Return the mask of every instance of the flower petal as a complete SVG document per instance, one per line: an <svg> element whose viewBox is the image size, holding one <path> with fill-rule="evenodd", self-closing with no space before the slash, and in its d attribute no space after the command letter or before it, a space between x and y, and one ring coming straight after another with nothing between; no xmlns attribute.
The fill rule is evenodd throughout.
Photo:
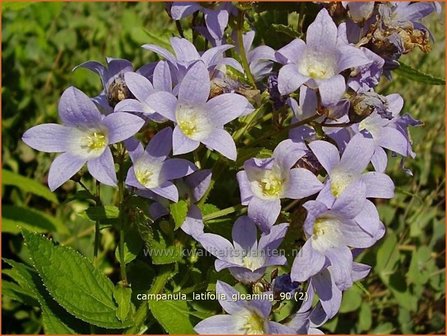
<svg viewBox="0 0 447 336"><path fill-rule="evenodd" d="M245 171L239 171L236 176L238 181L240 193L241 200L241 204L246 206L253 196L253 192L252 192L249 180Z"/></svg>
<svg viewBox="0 0 447 336"><path fill-rule="evenodd" d="M184 103L189 103L193 105L197 105L204 104L208 99L210 92L210 83L209 74L207 69L205 65L202 61L198 61L190 68L184 77L180 84L179 89L178 98L179 102ZM163 114L158 111L160 114Z"/></svg>
<svg viewBox="0 0 447 336"><path fill-rule="evenodd" d="M258 246L258 250L270 250L270 252L278 248L284 238L288 228L289 224L287 223L280 223L282 224L273 225L269 233L267 234L262 234L259 240Z"/></svg>
<svg viewBox="0 0 447 336"><path fill-rule="evenodd" d="M151 157L156 158L161 160L165 160L171 151L172 147L172 127L166 127L157 133L150 141L147 146L145 150Z"/></svg>
<svg viewBox="0 0 447 336"><path fill-rule="evenodd" d="M168 63L164 61L159 61L155 67L153 75L153 86L155 90L160 91L165 91L169 92L172 91L172 81L171 72Z"/></svg>
<svg viewBox="0 0 447 336"><path fill-rule="evenodd" d="M146 100L146 104L155 111L164 117L172 121L176 121L175 113L177 105L177 100L175 96L168 92L160 91L150 95Z"/></svg>
<svg viewBox="0 0 447 336"><path fill-rule="evenodd" d="M201 9L201 8L200 4L193 2L173 2L171 8L171 15L174 20L179 20L184 18L188 16Z"/></svg>
<svg viewBox="0 0 447 336"><path fill-rule="evenodd" d="M325 80L321 80L319 84L319 90L321 98L322 104L325 106L336 104L339 101L346 89L346 85L344 77L341 75L337 75Z"/></svg>
<svg viewBox="0 0 447 336"><path fill-rule="evenodd" d="M240 333L239 327L238 322L239 324L239 320L236 316L230 315L216 315L205 319L198 323L194 328L197 333L205 335L207 334L216 335L221 334L226 335L236 334Z"/></svg>
<svg viewBox="0 0 447 336"><path fill-rule="evenodd" d="M301 157L305 155L307 149L305 143L303 142L298 143L291 140L292 139L288 139L280 142L274 150L273 155L271 155L275 158L275 162L284 170L289 170Z"/></svg>
<svg viewBox="0 0 447 336"><path fill-rule="evenodd" d="M312 248L311 240L308 240L303 246L296 257L293 263L291 271L291 279L294 281L303 282L307 280L311 277L320 272L323 267L325 263L325 258L322 254Z"/></svg>
<svg viewBox="0 0 447 336"><path fill-rule="evenodd" d="M250 218L254 221L263 232L268 233L270 232L272 226L276 221L280 213L281 208L281 204L279 199L270 201L271 200L262 200L254 196L249 203L248 208L248 214Z"/></svg>
<svg viewBox="0 0 447 336"><path fill-rule="evenodd" d="M328 174L330 174L333 169L340 161L340 157L338 149L332 144L326 141L320 140L310 142L309 146L316 157Z"/></svg>
<svg viewBox="0 0 447 336"><path fill-rule="evenodd" d="M371 162L377 172L381 172L382 173L384 172L387 166L388 159L387 154L384 150L384 149L380 147L376 147L375 151L371 159Z"/></svg>
<svg viewBox="0 0 447 336"><path fill-rule="evenodd" d="M160 186L156 188L151 188L150 190L155 193L165 198L174 202L178 202L178 190L176 186L171 182L167 181Z"/></svg>
<svg viewBox="0 0 447 336"><path fill-rule="evenodd" d="M306 45L304 41L300 39L295 39L290 42L290 43L278 50L275 54L275 59L282 64L292 63L296 63L301 57L306 47Z"/></svg>
<svg viewBox="0 0 447 336"><path fill-rule="evenodd" d="M394 197L394 184L390 177L384 173L374 172L369 172L361 176L362 181L366 184L366 197L371 198L383 198L388 199Z"/></svg>
<svg viewBox="0 0 447 336"><path fill-rule="evenodd" d="M206 139L202 140L202 143L206 145L208 148L213 149L229 159L235 161L237 157L237 153L236 146L233 139L229 133L223 129L214 129L208 136Z"/></svg>
<svg viewBox="0 0 447 336"><path fill-rule="evenodd" d="M187 214L186 218L181 227L183 231L197 240L200 235L204 233L204 224L202 219L202 215L199 208L196 205L192 204Z"/></svg>
<svg viewBox="0 0 447 336"><path fill-rule="evenodd" d="M233 244L236 249L244 251L248 251L255 250L257 246L257 231L255 223L247 216L243 216L238 218L234 224L233 223L232 234Z"/></svg>
<svg viewBox="0 0 447 336"><path fill-rule="evenodd" d="M350 140L345 149L342 156L339 164L336 169L346 173L359 174L363 172L367 166L370 161L375 149L374 141L371 139L364 138L362 134L357 134Z"/></svg>
<svg viewBox="0 0 447 336"><path fill-rule="evenodd" d="M86 160L73 155L69 153L63 153L57 157L52 163L50 167L48 179L48 184L51 191L53 191L67 181L81 169L84 164L85 164Z"/></svg>
<svg viewBox="0 0 447 336"><path fill-rule="evenodd" d="M50 153L64 152L67 148L67 134L69 131L68 127L57 124L41 124L30 129L26 131L22 137L22 140L29 146L37 150Z"/></svg>
<svg viewBox="0 0 447 336"><path fill-rule="evenodd" d="M327 314L329 319L333 317L338 311L341 305L342 293L338 288L333 280L332 281L331 275L328 269L327 269L316 275L312 278L312 284L320 299L321 304L324 310Z"/></svg>
<svg viewBox="0 0 447 336"><path fill-rule="evenodd" d="M90 173L95 179L104 184L111 186L116 186L117 180L113 158L110 148L106 147L102 155L98 157L87 162L88 169Z"/></svg>
<svg viewBox="0 0 447 336"><path fill-rule="evenodd" d="M133 72L126 72L124 75L126 85L135 97L137 99L143 103L154 90L152 85L150 81L145 77L137 73Z"/></svg>
<svg viewBox="0 0 447 336"><path fill-rule="evenodd" d="M176 55L178 61L187 64L193 61L200 59L200 56L195 46L185 38L173 37L170 40L173 49Z"/></svg>
<svg viewBox="0 0 447 336"><path fill-rule="evenodd" d="M306 169L302 168L295 168L290 171L289 178L286 185L283 196L292 199L298 199L306 197L315 194L323 188L323 185L313 173Z"/></svg>
<svg viewBox="0 0 447 336"><path fill-rule="evenodd" d="M327 10L323 8L319 12L317 16L313 22L309 26L306 33L306 45L314 50L322 50L326 52L329 49L333 49L336 47L337 37L337 28L333 20L330 16Z"/></svg>
<svg viewBox="0 0 447 336"><path fill-rule="evenodd" d="M143 126L145 122L142 118L132 114L123 112L115 112L105 117L103 121L104 125L108 128L108 136L109 144L113 144L127 139L131 137L137 133Z"/></svg>
<svg viewBox="0 0 447 336"><path fill-rule="evenodd" d="M173 134L173 155L178 155L188 153L193 151L197 148L199 147L200 143L199 141L193 140L185 136L181 131L177 125L174 129Z"/></svg>
<svg viewBox="0 0 447 336"><path fill-rule="evenodd" d="M75 87L68 87L63 93L60 99L58 107L59 115L63 123L68 126L72 126L87 125L87 126L96 125L102 120L102 116L97 107L87 95Z"/></svg>
<svg viewBox="0 0 447 336"><path fill-rule="evenodd" d="M217 126L221 127L227 123L237 118L246 111L247 108L250 104L247 99L243 96L238 94L230 93L224 93L213 98L206 103L205 107L212 123Z"/></svg>
<svg viewBox="0 0 447 336"><path fill-rule="evenodd" d="M287 64L280 69L278 76L278 89L281 94L286 95L291 93L297 90L300 86L306 82L309 78L299 73L298 68L296 64Z"/></svg>
<svg viewBox="0 0 447 336"><path fill-rule="evenodd" d="M160 173L163 178L167 180L171 180L180 178L191 174L197 169L195 165L191 162L187 160L183 159L173 158L174 159L169 159L164 162L162 168L161 173Z"/></svg>

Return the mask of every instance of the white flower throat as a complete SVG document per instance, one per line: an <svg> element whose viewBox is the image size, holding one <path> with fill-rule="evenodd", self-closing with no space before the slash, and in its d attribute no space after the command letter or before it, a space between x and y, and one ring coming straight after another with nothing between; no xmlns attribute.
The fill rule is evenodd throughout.
<svg viewBox="0 0 447 336"><path fill-rule="evenodd" d="M279 172L275 172L272 170L267 170L263 175L258 181L259 188L262 194L265 198L278 198L282 195L285 179L283 179Z"/></svg>
<svg viewBox="0 0 447 336"><path fill-rule="evenodd" d="M178 104L175 114L176 114L176 119L178 126L183 134L187 137L196 141L200 141L207 137L211 133L213 129L207 117L206 112L201 106L194 106Z"/></svg>

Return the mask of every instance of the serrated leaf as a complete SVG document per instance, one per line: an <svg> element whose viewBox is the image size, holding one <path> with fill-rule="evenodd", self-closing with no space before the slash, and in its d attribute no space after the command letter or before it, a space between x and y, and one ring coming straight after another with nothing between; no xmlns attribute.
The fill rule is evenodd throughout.
<svg viewBox="0 0 447 336"><path fill-rule="evenodd" d="M22 190L42 197L54 203L59 204L58 200L55 194L53 193L46 187L32 179L25 177L13 172L6 170L2 170L2 175L3 185L14 186Z"/></svg>
<svg viewBox="0 0 447 336"><path fill-rule="evenodd" d="M301 33L300 33L294 29L292 27L281 24L272 24L272 28L273 28L275 32L282 33L290 37L295 38L301 38Z"/></svg>
<svg viewBox="0 0 447 336"><path fill-rule="evenodd" d="M83 321L102 327L112 329L120 329L128 326L132 323L124 323L118 320L116 316L117 307L113 299L114 285L106 276L93 267L89 260L71 248L63 246L56 246L49 240L39 235L23 230L23 235L33 263L48 291L56 301L70 313Z"/></svg>
<svg viewBox="0 0 447 336"><path fill-rule="evenodd" d="M185 221L188 210L188 205L186 201L184 200L180 200L176 203L174 203L170 204L170 213L173 219L175 224L175 229L173 230L177 230L184 222Z"/></svg>
<svg viewBox="0 0 447 336"><path fill-rule="evenodd" d="M14 274L14 278L21 287L32 293L40 305L42 312L42 319L44 330L46 334L73 334L86 333L88 329L87 325L76 319L68 313L51 298L38 275L34 270L23 264L7 259L3 259L6 263L13 267Z"/></svg>
<svg viewBox="0 0 447 336"><path fill-rule="evenodd" d="M192 323L189 318L188 306L186 301L173 301L170 300L166 301L149 301L149 306L152 314L164 329L170 334L195 334Z"/></svg>
<svg viewBox="0 0 447 336"><path fill-rule="evenodd" d="M414 81L419 82L426 84L433 85L445 85L445 80L440 78L437 78L431 75L422 72L407 65L400 62L400 66L396 69L393 71L396 73L400 76Z"/></svg>
<svg viewBox="0 0 447 336"><path fill-rule="evenodd" d="M51 232L68 233L68 231L64 224L56 218L37 210L13 205L4 205L2 213L2 232L17 234L23 229L31 230L37 232Z"/></svg>
<svg viewBox="0 0 447 336"><path fill-rule="evenodd" d="M131 301L132 291L130 287L117 286L115 289L114 294L114 298L118 306L116 313L117 318L121 321L125 321L128 317L128 316L131 311L131 307L132 305Z"/></svg>

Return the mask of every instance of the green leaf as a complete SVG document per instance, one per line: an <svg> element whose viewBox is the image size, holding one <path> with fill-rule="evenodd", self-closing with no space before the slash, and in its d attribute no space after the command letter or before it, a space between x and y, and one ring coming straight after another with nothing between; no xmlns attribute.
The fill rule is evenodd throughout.
<svg viewBox="0 0 447 336"><path fill-rule="evenodd" d="M71 248L63 246L56 246L49 240L39 235L23 230L24 239L34 265L49 292L55 300L71 314L84 321L101 327L113 329L120 329L132 324L119 321L116 316L117 307L113 299L114 286L110 280L103 274L93 267L89 260Z"/></svg>
<svg viewBox="0 0 447 336"><path fill-rule="evenodd" d="M17 234L23 229L31 230L37 232L56 232L66 234L68 231L64 224L54 217L40 211L31 208L27 208L13 205L3 205L2 220L2 232Z"/></svg>
<svg viewBox="0 0 447 336"><path fill-rule="evenodd" d="M25 177L13 172L6 170L2 170L3 185L12 186L17 187L22 190L42 197L54 203L59 204L58 200L55 194L51 192L48 188L30 178Z"/></svg>
<svg viewBox="0 0 447 336"><path fill-rule="evenodd" d="M353 286L343 293L343 297L342 302L340 308L340 313L344 313L351 312L357 310L360 306L362 302L361 290L357 287Z"/></svg>
<svg viewBox="0 0 447 336"><path fill-rule="evenodd" d="M126 230L124 244L124 262L127 264L131 262L136 259L141 250L143 246L143 242L139 234L136 230ZM120 257L119 250L119 244L115 251L115 256L118 261Z"/></svg>
<svg viewBox="0 0 447 336"><path fill-rule="evenodd" d="M384 283L388 285L390 275L393 274L397 266L399 259L399 254L397 246L397 239L395 233L389 230L386 238L381 245L378 250L376 260L376 271L379 275Z"/></svg>
<svg viewBox="0 0 447 336"><path fill-rule="evenodd" d="M174 203L170 204L170 213L174 221L175 225L175 230L176 230L182 225L186 218L188 210L188 205L186 201L184 200L180 200L176 203Z"/></svg>
<svg viewBox="0 0 447 336"><path fill-rule="evenodd" d="M118 306L116 313L117 318L121 321L125 321L128 317L129 313L131 313L132 303L131 304L132 289L128 287L124 287L119 285L115 288L114 294L114 298Z"/></svg>
<svg viewBox="0 0 447 336"><path fill-rule="evenodd" d="M360 331L367 331L371 328L372 324L372 312L370 304L367 302L363 302L360 308L359 317L358 327Z"/></svg>
<svg viewBox="0 0 447 336"><path fill-rule="evenodd" d="M273 28L275 32L284 34L290 37L295 38L301 38L302 34L297 31L291 27L286 25L280 24L272 24L272 28Z"/></svg>
<svg viewBox="0 0 447 336"><path fill-rule="evenodd" d="M42 319L44 330L46 334L83 334L88 332L87 325L70 315L50 297L37 273L32 269L25 265L8 259L3 260L13 268L11 270L14 274L14 280L23 288L34 296L39 303L42 311Z"/></svg>
<svg viewBox="0 0 447 336"><path fill-rule="evenodd" d="M397 69L394 70L395 74L396 73L400 76L414 81L419 82L426 84L433 85L445 85L445 80L443 79L437 78L419 71L399 61L400 65Z"/></svg>
<svg viewBox="0 0 447 336"><path fill-rule="evenodd" d="M187 302L185 301L173 301L169 300L167 301L149 301L149 306L151 311L153 315L163 328L170 334L195 334L192 323L189 318L190 316L188 309Z"/></svg>
<svg viewBox="0 0 447 336"><path fill-rule="evenodd" d="M114 206L107 205L105 206L92 206L88 208L85 212L86 217L91 220L94 221L98 220L103 224L114 224L118 222L119 215L119 211L118 207ZM83 215L85 214L80 214Z"/></svg>

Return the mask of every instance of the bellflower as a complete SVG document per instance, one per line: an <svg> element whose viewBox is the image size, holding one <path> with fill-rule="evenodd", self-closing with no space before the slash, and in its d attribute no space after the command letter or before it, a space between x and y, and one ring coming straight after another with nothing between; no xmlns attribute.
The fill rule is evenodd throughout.
<svg viewBox="0 0 447 336"><path fill-rule="evenodd" d="M270 47L265 45L256 47L252 49L252 46L255 35L255 31L251 31L243 34L243 43L249 65L250 71L256 81L260 80L264 77L270 74L273 68L273 61L275 61L275 51Z"/></svg>
<svg viewBox="0 0 447 336"><path fill-rule="evenodd" d="M366 48L362 47L359 49L362 50L367 58L371 60L368 64L360 66L354 73L352 73L347 82L349 87L356 92L365 92L372 89L378 85L382 74L385 61L383 58Z"/></svg>
<svg viewBox="0 0 447 336"><path fill-rule="evenodd" d="M397 129L393 120L398 118L398 115L403 105L403 100L401 96L397 94L392 94L384 97L387 110L388 118L381 114L375 110L358 124L358 130L366 137L372 137L375 144L375 150L371 161L376 171L381 172L385 171L387 164L387 155L384 148L392 151L403 156L408 156L408 139Z"/></svg>
<svg viewBox="0 0 447 336"><path fill-rule="evenodd" d="M172 147L172 129L168 127L158 132L151 140L144 151L141 144L134 152L129 152L133 165L128 172L126 180L126 184L141 190L149 190L158 195L175 202L178 202L178 190L171 180L177 179L190 174L194 172L196 168L191 162L183 159L167 159Z"/></svg>
<svg viewBox="0 0 447 336"><path fill-rule="evenodd" d="M346 90L346 83L344 78L340 73L347 69L357 67L369 63L369 61L360 49L339 42L337 37L338 33L336 26L326 9L322 9L318 14L314 22L308 27L306 37L306 42L300 39L296 39L277 51L276 57L282 63L286 64L280 69L278 79L278 85L280 93L284 95L291 93L298 89L301 85L305 84L314 89L318 88L320 93L323 105L336 104Z"/></svg>
<svg viewBox="0 0 447 336"><path fill-rule="evenodd" d="M243 73L243 68L234 58L226 57L224 52L234 47L231 45L227 44L211 48L200 54L191 42L184 38L172 37L170 41L175 54L175 55L163 48L152 44L147 44L143 45L143 48L154 52L165 58L169 63L173 70L172 73L176 84L180 83L187 72L196 62L201 61L203 62L210 73L211 77L221 76L225 66L228 65Z"/></svg>
<svg viewBox="0 0 447 336"><path fill-rule="evenodd" d="M257 300L243 300L239 299L240 293L227 284L221 281L217 281L216 288L216 294L220 304L228 315L216 315L208 318L195 325L194 330L199 334L295 334L294 330L279 323L268 320L272 309L272 301L259 299Z"/></svg>
<svg viewBox="0 0 447 336"><path fill-rule="evenodd" d="M72 86L64 91L60 99L58 108L59 116L62 121L63 125L55 124L43 124L34 127L25 132L22 138L25 143L36 150L53 153L62 153L52 163L49 172L48 184L52 192L69 179L87 163L88 170L93 177L106 185L115 186L117 181L113 158L109 145L122 141L134 135L144 125L144 120L136 116L125 113L114 113L107 116L102 115L94 103L81 91Z"/></svg>
<svg viewBox="0 0 447 336"><path fill-rule="evenodd" d="M374 1L364 2L360 2L342 1L342 5L349 10L348 11L348 12L351 19L356 23L362 24L372 16L374 9L375 3Z"/></svg>
<svg viewBox="0 0 447 336"><path fill-rule="evenodd" d="M116 104L123 100L132 96L125 82L124 77L124 73L133 71L133 66L130 61L123 59L106 57L106 66L96 61L87 61L75 67L73 71L79 68L85 68L97 73L100 77L103 87L103 91L98 96L93 98L93 100L98 106L103 113L107 114L112 113ZM154 64L147 64L136 71L140 74L146 76L150 74L153 70Z"/></svg>
<svg viewBox="0 0 447 336"><path fill-rule="evenodd" d="M328 179L323 189L318 196L320 200L329 205L333 203L333 200L341 196L347 187L358 181L363 181L366 186L366 198L391 198L394 194L394 185L391 179L387 175L380 172L369 172L363 173L373 156L375 149L374 140L365 138L362 134L357 134L348 143L341 157L337 148L329 142L320 140L314 141L308 145L328 174Z"/></svg>
<svg viewBox="0 0 447 336"><path fill-rule="evenodd" d="M248 214L260 228L264 232L268 233L274 223L280 214L282 198L299 199L312 195L321 190L322 186L321 182L308 170L301 168L293 168L294 164L305 154L305 145L296 143L291 140L283 140L275 149L271 159L250 159L245 162L243 171L238 172L237 176L241 197L241 203L248 206Z"/></svg>
<svg viewBox="0 0 447 336"><path fill-rule="evenodd" d="M351 269L353 260L350 248L364 248L372 246L376 241L375 237L366 231L354 220L364 207L366 190L364 182L359 181L348 188L334 203L330 209L323 203L319 201L308 201L303 205L307 212L307 216L304 225L304 230L307 240L294 262L292 268L293 280L302 282L321 271L329 263L333 269L333 274L336 284L343 290L352 285Z"/></svg>
<svg viewBox="0 0 447 336"><path fill-rule="evenodd" d="M161 61L155 66L152 78L153 80L153 85L146 77L134 72L126 72L124 75L124 79L129 90L136 99L126 99L119 102L115 107L115 111L120 111L137 113L141 114L156 122L163 122L167 121L166 119L151 108L147 103L149 97L153 92L162 91L172 92L172 84L171 73L167 62Z"/></svg>
<svg viewBox="0 0 447 336"><path fill-rule="evenodd" d="M176 126L173 133L173 155L188 153L196 149L201 142L209 148L217 151L231 160L235 160L237 155L235 144L230 134L224 128L225 124L235 119L252 107L246 98L240 95L232 93L223 94L208 100L210 93L210 79L204 63L199 61L191 67L179 86L178 98L168 92L157 92L153 94L146 100L147 104L164 117L174 122Z"/></svg>
<svg viewBox="0 0 447 336"><path fill-rule="evenodd" d="M232 3L221 3L216 6L216 8L208 8L203 6L199 3L193 2L174 2L171 7L171 15L174 20L180 20L198 11L203 12L208 33L215 44L219 44L222 41L225 29L227 27L230 15L237 15L237 10Z"/></svg>
<svg viewBox="0 0 447 336"><path fill-rule="evenodd" d="M237 219L232 228L232 235L233 243L222 237L216 234L208 233L197 234L203 226L199 224L191 222L198 218L187 218L186 223L182 228L185 232L191 232L191 235L210 253L216 257L215 265L216 271L220 271L224 269L228 268L231 274L239 281L243 283L252 283L257 281L264 275L266 267L271 266L283 265L287 262L285 256L280 256L274 253L282 241L286 233L288 225L286 223L275 225L271 230L269 234L262 234L258 243L257 238L257 231L255 223L248 216L242 216Z"/></svg>

